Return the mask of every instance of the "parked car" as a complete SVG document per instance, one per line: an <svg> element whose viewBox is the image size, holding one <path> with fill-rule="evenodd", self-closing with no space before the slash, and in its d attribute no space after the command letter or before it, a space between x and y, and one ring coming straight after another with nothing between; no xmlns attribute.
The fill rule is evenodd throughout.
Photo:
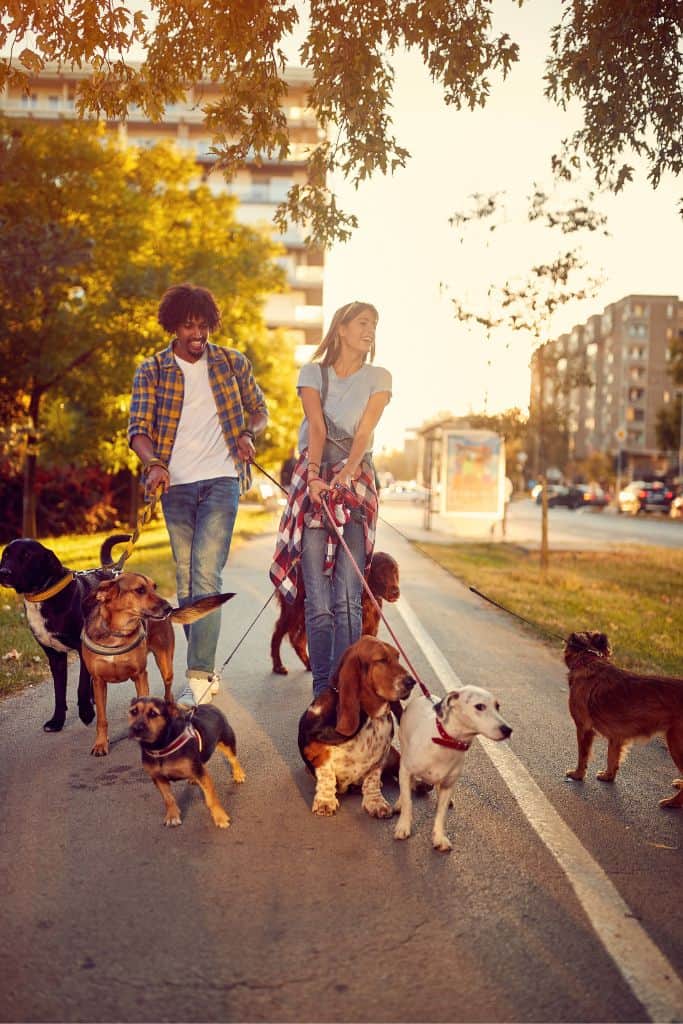
<svg viewBox="0 0 683 1024"><path fill-rule="evenodd" d="M548 507L567 507L572 509L576 509L583 506L584 502L584 494L578 487L555 484L548 484ZM539 490L536 497L536 505L542 505L542 492Z"/></svg>
<svg viewBox="0 0 683 1024"><path fill-rule="evenodd" d="M642 512L660 512L668 515L674 495L673 490L661 481L648 482L644 481L633 481L620 491L618 498L618 512L636 515Z"/></svg>
<svg viewBox="0 0 683 1024"><path fill-rule="evenodd" d="M674 497L671 503L670 509L670 513L671 518L683 519L683 492Z"/></svg>
<svg viewBox="0 0 683 1024"><path fill-rule="evenodd" d="M577 485L578 489L583 493L583 501L584 507L590 507L602 509L609 504L609 497L599 485L593 484L587 485Z"/></svg>

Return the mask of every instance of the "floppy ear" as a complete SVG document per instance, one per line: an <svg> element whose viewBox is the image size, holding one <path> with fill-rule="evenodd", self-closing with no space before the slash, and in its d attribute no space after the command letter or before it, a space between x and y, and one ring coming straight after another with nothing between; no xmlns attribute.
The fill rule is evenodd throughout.
<svg viewBox="0 0 683 1024"><path fill-rule="evenodd" d="M362 675L366 667L355 652L349 653L353 648L349 648L345 653L339 668L337 681L339 696L337 714L336 730L343 735L349 737L355 734L358 730L360 718L360 692Z"/></svg>
<svg viewBox="0 0 683 1024"><path fill-rule="evenodd" d="M593 646L602 656L607 657L611 654L611 646L606 634L598 632L594 632L591 637Z"/></svg>

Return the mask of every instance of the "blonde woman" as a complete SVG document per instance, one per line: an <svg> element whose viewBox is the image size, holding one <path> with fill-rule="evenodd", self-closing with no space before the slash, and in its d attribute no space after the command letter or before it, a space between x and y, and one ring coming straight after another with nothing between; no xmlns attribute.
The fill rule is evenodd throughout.
<svg viewBox="0 0 683 1024"><path fill-rule="evenodd" d="M271 578L288 601L294 599L301 578L305 591L305 622L315 697L325 689L346 648L360 637L362 622L362 582L342 547L322 505L323 499L336 510L336 518L356 566L364 574L369 567L374 545L377 513L377 498L372 452L374 431L391 396L391 375L386 369L373 365L378 312L371 303L355 301L338 309L311 362L301 367L297 387L304 415L299 434L299 458L293 473L288 502L280 524Z"/></svg>

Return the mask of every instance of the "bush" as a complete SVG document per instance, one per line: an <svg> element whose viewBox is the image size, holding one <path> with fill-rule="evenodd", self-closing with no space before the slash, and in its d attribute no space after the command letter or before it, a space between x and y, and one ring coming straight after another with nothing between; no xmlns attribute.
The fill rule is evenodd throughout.
<svg viewBox="0 0 683 1024"><path fill-rule="evenodd" d="M130 496L130 473L125 471L112 475L98 467L36 468L37 523L39 536L58 536L65 533L93 533L114 528L127 519ZM0 542L5 543L22 534L22 477L11 471L7 464L0 463L0 505L4 512L0 525Z"/></svg>

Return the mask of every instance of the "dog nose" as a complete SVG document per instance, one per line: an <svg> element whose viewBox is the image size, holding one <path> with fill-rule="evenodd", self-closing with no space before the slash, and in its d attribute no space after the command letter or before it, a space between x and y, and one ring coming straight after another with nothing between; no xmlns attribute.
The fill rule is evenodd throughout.
<svg viewBox="0 0 683 1024"><path fill-rule="evenodd" d="M501 725L500 730L503 735L502 739L506 739L510 737L513 731L508 725Z"/></svg>
<svg viewBox="0 0 683 1024"><path fill-rule="evenodd" d="M416 684L416 680L411 676L407 676L404 680L404 685L409 693Z"/></svg>

